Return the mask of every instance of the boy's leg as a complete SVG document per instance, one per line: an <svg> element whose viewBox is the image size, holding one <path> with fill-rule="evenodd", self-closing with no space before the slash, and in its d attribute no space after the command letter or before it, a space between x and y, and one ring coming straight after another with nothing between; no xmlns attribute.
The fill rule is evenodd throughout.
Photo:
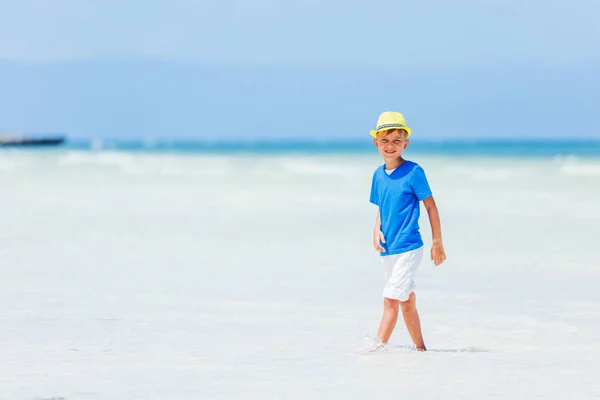
<svg viewBox="0 0 600 400"><path fill-rule="evenodd" d="M425 350L421 330L419 317L416 308L416 297L414 293L415 286L414 278L423 254L423 246L421 248L397 255L382 257L385 273L385 277L386 285L383 291L384 301L384 311L378 334L379 338L386 344L389 340L396 324L399 312L399 306L401 306L404 320L413 342L418 350ZM405 301L401 301L397 298L406 298L408 293L408 299Z"/></svg>
<svg viewBox="0 0 600 400"><path fill-rule="evenodd" d="M400 303L402 311L403 318L408 331L414 344L419 351L427 351L423 340L419 316L416 307L416 296L413 291L410 295L408 300Z"/></svg>
<svg viewBox="0 0 600 400"><path fill-rule="evenodd" d="M378 333L378 337L382 340L383 343L387 343L393 331L397 321L399 313L399 309L400 301L394 299L384 298L384 310Z"/></svg>

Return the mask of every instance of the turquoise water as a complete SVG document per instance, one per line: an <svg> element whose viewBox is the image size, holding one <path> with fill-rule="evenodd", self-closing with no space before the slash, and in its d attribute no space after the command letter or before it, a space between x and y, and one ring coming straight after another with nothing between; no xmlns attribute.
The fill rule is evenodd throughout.
<svg viewBox="0 0 600 400"><path fill-rule="evenodd" d="M110 139L94 140L80 139L68 141L63 148L80 150L93 149L158 152L182 152L216 154L246 153L250 154L289 153L369 153L374 151L372 142L367 138L363 140L333 140L329 141L309 140L249 140L227 141L147 139L138 140ZM577 156L584 157L600 157L600 140L526 140L504 139L483 140L479 139L462 139L458 140L412 140L408 152L415 154L459 156L489 156L534 157Z"/></svg>

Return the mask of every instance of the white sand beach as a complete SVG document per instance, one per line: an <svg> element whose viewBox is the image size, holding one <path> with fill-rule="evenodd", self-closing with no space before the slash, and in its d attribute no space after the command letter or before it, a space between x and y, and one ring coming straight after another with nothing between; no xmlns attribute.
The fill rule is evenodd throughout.
<svg viewBox="0 0 600 400"><path fill-rule="evenodd" d="M437 268L425 259L418 273L417 298L428 353L397 350L381 355L357 356L354 351L364 334L375 334L381 314L381 271L377 254L370 246L375 209L368 201L371 175L380 162L377 155L307 155L233 156L74 151L0 152L0 383L0 399L375 399L398 398L433 399L591 399L600 397L600 244L600 159L422 157L405 154L425 168L440 210L448 262ZM390 340L399 347L411 344L401 322ZM429 224L423 211L421 226L426 245L430 245Z"/></svg>

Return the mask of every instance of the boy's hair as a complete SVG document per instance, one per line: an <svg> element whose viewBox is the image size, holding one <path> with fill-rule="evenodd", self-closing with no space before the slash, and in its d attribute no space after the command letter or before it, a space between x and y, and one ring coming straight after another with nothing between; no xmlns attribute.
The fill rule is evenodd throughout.
<svg viewBox="0 0 600 400"><path fill-rule="evenodd" d="M403 134L404 139L407 140L408 136L408 132L406 130L397 128L393 128L395 129L390 129L383 131L378 132L377 135L378 137L379 135L380 134L385 133L386 136L393 132L397 130L398 131L402 134Z"/></svg>

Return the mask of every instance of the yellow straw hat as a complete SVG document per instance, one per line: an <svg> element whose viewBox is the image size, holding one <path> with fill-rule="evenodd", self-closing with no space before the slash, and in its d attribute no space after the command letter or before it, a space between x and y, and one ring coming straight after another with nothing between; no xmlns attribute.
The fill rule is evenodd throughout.
<svg viewBox="0 0 600 400"><path fill-rule="evenodd" d="M383 131L393 129L402 129L407 131L407 137L411 137L412 131L406 124L405 118L401 113L397 112L389 112L384 112L379 116L375 130L371 130L370 133L373 137L376 137L377 133Z"/></svg>

